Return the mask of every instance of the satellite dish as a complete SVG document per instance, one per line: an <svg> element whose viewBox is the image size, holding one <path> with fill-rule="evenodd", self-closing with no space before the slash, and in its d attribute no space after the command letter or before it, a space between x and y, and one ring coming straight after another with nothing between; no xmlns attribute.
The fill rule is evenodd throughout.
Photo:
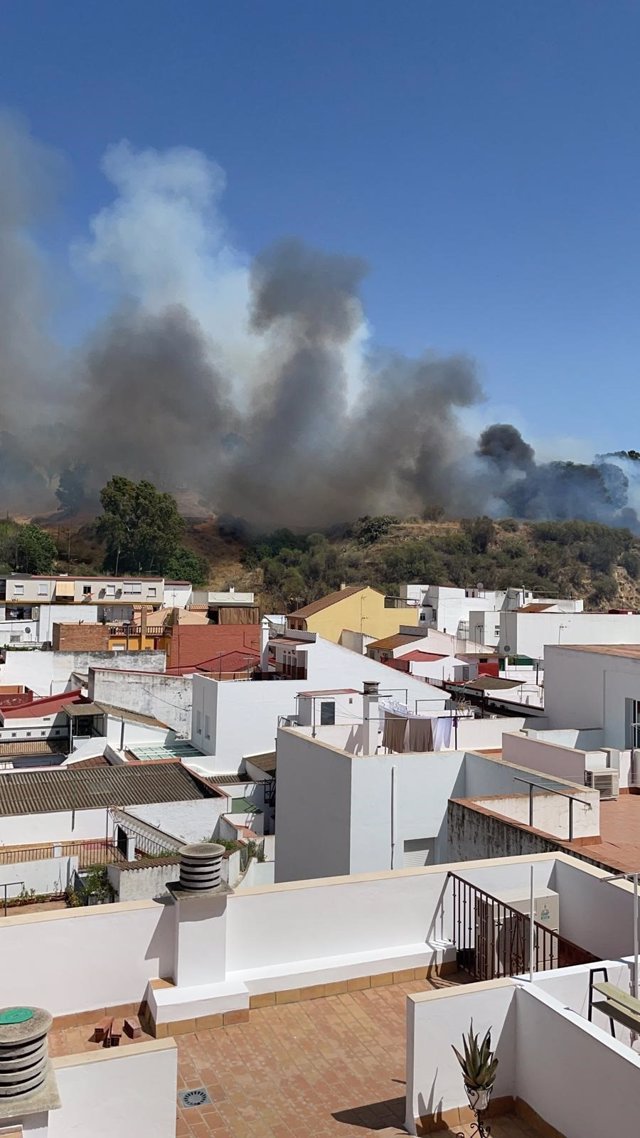
<svg viewBox="0 0 640 1138"><path fill-rule="evenodd" d="M505 644L504 647L504 653L508 655L511 651L511 647L509 644Z"/></svg>

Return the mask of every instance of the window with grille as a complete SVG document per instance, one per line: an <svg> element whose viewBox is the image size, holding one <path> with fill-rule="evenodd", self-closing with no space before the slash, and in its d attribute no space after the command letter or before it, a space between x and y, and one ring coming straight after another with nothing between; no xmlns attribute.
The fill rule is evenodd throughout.
<svg viewBox="0 0 640 1138"><path fill-rule="evenodd" d="M634 749L640 748L640 700L636 700L628 697L625 702L626 723L625 728L625 748Z"/></svg>

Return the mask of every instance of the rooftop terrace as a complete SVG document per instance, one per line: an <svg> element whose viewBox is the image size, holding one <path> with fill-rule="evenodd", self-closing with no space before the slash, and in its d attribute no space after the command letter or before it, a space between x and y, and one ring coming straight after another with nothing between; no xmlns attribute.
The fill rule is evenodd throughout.
<svg viewBox="0 0 640 1138"><path fill-rule="evenodd" d="M204 1087L211 1102L200 1107L177 1106L176 1138L368 1138L392 1138L404 1134L406 995L458 982L455 976L449 980L419 981L354 991L318 999L251 1010L248 1021L223 1028L186 1033L177 1037L179 1069L177 1092ZM76 1026L54 1030L49 1038L52 1056L101 1048L89 1039L90 1028ZM492 1138L535 1138L537 1133L515 1115L492 1119ZM468 1126L440 1132L471 1134Z"/></svg>

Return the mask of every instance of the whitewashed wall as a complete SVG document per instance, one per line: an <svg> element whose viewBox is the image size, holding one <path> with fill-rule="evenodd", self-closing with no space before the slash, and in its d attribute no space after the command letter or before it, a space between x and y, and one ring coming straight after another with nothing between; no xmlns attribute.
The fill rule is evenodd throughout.
<svg viewBox="0 0 640 1138"><path fill-rule="evenodd" d="M72 690L71 676L73 672L87 673L91 665L113 668L164 672L166 664L165 652L151 651L139 652L71 653L36 650L30 651L13 651L7 647L5 664L0 665L0 684L23 684L32 689L40 697Z"/></svg>
<svg viewBox="0 0 640 1138"><path fill-rule="evenodd" d="M103 840L107 837L111 837L113 828L107 810L102 809L61 811L39 814L4 816L0 817L0 845L36 845L41 843L96 839ZM3 777L13 777L10 773Z"/></svg>
<svg viewBox="0 0 640 1138"><path fill-rule="evenodd" d="M172 728L182 737L189 737L191 728L192 678L185 676L172 676L161 673L151 673L127 670L91 668L89 672L88 694L91 699L153 717Z"/></svg>
<svg viewBox="0 0 640 1138"><path fill-rule="evenodd" d="M521 1098L550 1126L567 1138L582 1138L586 1135L632 1134L637 1130L638 1086L640 1079L640 1056L539 987L537 981L533 986L501 980L409 997L407 1032L407 1128L415 1134L415 1119L467 1105L461 1072L451 1045L460 1046L462 1034L468 1032L472 1019L474 1030L482 1033L491 1027L493 1045L499 1060L494 1095Z"/></svg>
<svg viewBox="0 0 640 1138"><path fill-rule="evenodd" d="M496 1097L513 1094L515 1079L516 1008L515 1003L516 988L511 981L501 979L473 985L468 991L464 987L444 989L427 999L411 995L407 1002L407 1127L410 1133L415 1133L415 1119L444 1112L467 1103L459 1064L452 1050L453 1044L462 1052L462 1035L468 1033L472 1018L474 1030L482 1036L491 1028L493 1046L499 1060L495 1091Z"/></svg>
<svg viewBox="0 0 640 1138"><path fill-rule="evenodd" d="M142 1044L55 1059L53 1063L62 1104L60 1109L50 1112L48 1138L111 1138L115 1135L135 1135L141 1138L176 1138L177 1050L174 1040L151 1040Z"/></svg>
<svg viewBox="0 0 640 1138"><path fill-rule="evenodd" d="M5 895L4 884L8 886L6 893L9 899L17 897L24 891L28 893L32 890L37 894L49 895L63 893L72 882L74 875L78 868L78 858L74 856L61 856L33 861L19 862L0 866L0 913L2 913L2 903ZM23 886L16 884L10 885L11 882L23 882Z"/></svg>
<svg viewBox="0 0 640 1138"><path fill-rule="evenodd" d="M444 708L446 694L421 680L395 672L385 665L318 637L315 642L309 641L306 650L308 664L306 681L292 680L259 682L237 681L219 681L199 676L193 676L193 699L192 742L206 757L201 764L209 770L232 771L239 769L243 755L273 749L280 715L295 715L297 694L306 691L353 688L361 692L363 680L378 680L381 691L395 692L400 699L408 698L411 707L420 699L422 709L428 707L434 711ZM206 731L208 719L209 738Z"/></svg>
<svg viewBox="0 0 640 1138"><path fill-rule="evenodd" d="M567 798L535 790L533 796L533 827L564 841L569 839L570 831L570 813L572 813L572 835L574 839L589 837L599 837L600 831L599 813L600 801L599 790L585 790L573 794L573 807ZM521 790L517 795L502 795L496 798L480 796L475 799L478 805L494 813L525 825L529 825L530 813L530 805L528 796L523 796L522 791L527 788L520 784Z"/></svg>

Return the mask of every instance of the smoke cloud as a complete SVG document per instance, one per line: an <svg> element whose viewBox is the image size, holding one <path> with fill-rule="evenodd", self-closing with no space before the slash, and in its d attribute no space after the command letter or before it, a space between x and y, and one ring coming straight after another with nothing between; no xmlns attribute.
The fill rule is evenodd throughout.
<svg viewBox="0 0 640 1138"><path fill-rule="evenodd" d="M63 167L61 159L32 139L23 123L7 114L0 117L0 391L0 472L4 509L25 513L51 508L60 476L79 495L94 499L112 473L150 479L163 488L196 497L213 512L240 515L259 528L287 525L311 529L373 513L412 514L437 505L453 516L481 512L535 518L583 517L636 526L632 505L640 496L640 474L628 454L597 457L592 464L538 462L533 449L511 424L493 424L473 440L461 426L460 412L484 399L473 359L462 356L412 358L375 349L359 294L366 266L359 258L316 251L293 237L277 243L252 260L237 248L221 210L225 173L202 153L191 149L137 150L124 141L107 150L101 167L113 194L72 247L70 261L77 279L92 289L105 315L73 349L61 346L52 334L58 292L33 235L56 195Z"/></svg>

